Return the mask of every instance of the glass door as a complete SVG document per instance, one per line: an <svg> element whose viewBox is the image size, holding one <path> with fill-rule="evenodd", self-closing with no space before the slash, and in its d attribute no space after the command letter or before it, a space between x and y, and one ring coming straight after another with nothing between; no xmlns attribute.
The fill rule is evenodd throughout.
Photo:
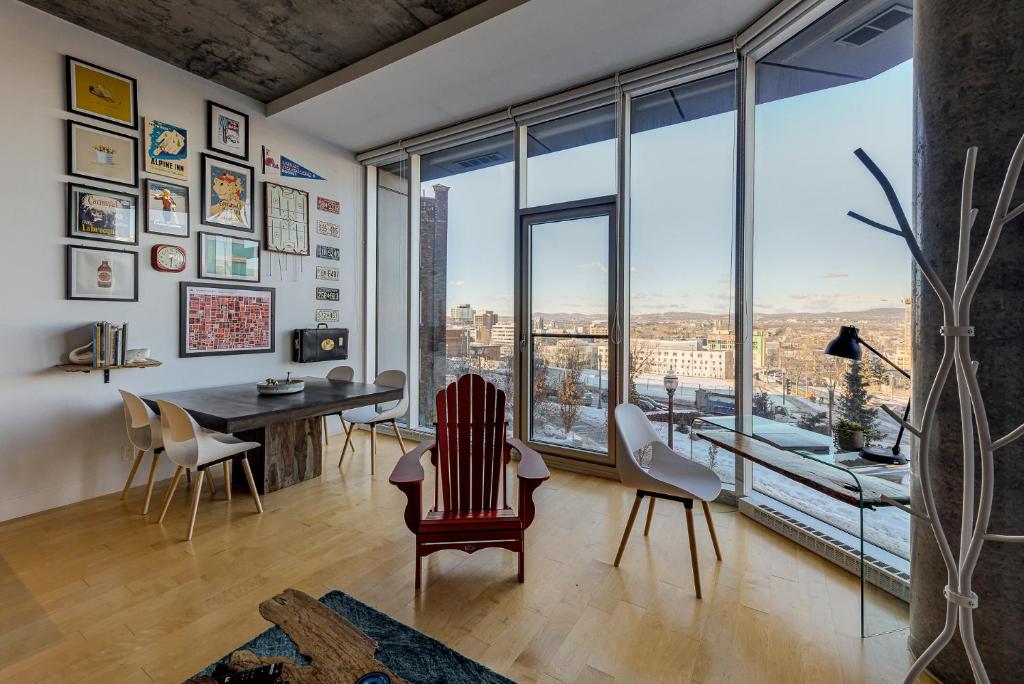
<svg viewBox="0 0 1024 684"><path fill-rule="evenodd" d="M547 454L608 464L613 460L609 450L610 413L617 395L614 379L617 354L610 333L614 310L615 272L613 245L615 205L606 198L520 211L521 301L519 327L521 386L519 419L525 441Z"/></svg>

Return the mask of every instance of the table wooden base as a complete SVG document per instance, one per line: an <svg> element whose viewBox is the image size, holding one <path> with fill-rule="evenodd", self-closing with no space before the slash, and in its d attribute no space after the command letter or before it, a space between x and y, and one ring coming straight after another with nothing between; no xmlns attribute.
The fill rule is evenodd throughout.
<svg viewBox="0 0 1024 684"><path fill-rule="evenodd" d="M259 442L263 447L249 451L249 459L259 494L264 494L322 475L322 433L320 416L287 422L274 423L264 427L240 432L236 436L244 440ZM239 474L235 473L234 482L240 486L246 486Z"/></svg>

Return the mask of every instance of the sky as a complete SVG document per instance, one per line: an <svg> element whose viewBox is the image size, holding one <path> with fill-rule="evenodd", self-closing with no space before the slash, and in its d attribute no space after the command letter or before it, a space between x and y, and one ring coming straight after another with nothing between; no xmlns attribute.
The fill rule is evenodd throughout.
<svg viewBox="0 0 1024 684"><path fill-rule="evenodd" d="M912 67L909 61L864 81L760 105L755 110L754 303L756 313L847 311L899 305L910 290L910 257L902 240L847 218L849 209L888 224L894 223L880 189L852 152L862 146L891 179L909 215L912 171ZM682 311L729 315L732 295L735 116L732 112L634 134L631 141L631 311L635 314ZM505 164L426 182L420 191L431 196L433 183L449 185L448 307L463 303L511 317L513 306L514 231L513 166ZM534 310L544 312L607 313L607 228L599 218L535 227ZM611 140L529 159L528 199L531 206L615 193L615 144Z"/></svg>

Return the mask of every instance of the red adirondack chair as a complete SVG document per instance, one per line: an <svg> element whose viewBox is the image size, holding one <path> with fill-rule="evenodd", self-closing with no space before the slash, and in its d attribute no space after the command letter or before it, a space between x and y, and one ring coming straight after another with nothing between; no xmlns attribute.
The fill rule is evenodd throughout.
<svg viewBox="0 0 1024 684"><path fill-rule="evenodd" d="M425 441L400 458L389 479L409 497L404 515L406 524L416 536L415 588L421 588L421 558L443 549L456 549L471 553L483 548L498 547L519 553L519 583L525 580L524 534L536 515L532 493L550 474L540 455L515 438L506 438L507 423L504 419L506 395L477 374L463 376L436 394L436 441ZM436 473L433 507L423 517L421 498L424 470L420 460L429 451ZM518 511L507 505L507 466L513 449L522 457L518 469Z"/></svg>

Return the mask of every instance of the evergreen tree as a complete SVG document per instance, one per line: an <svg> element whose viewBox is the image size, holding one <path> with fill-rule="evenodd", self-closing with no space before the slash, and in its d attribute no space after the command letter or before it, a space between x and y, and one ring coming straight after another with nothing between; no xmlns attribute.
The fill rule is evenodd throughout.
<svg viewBox="0 0 1024 684"><path fill-rule="evenodd" d="M859 423L862 427L865 439L865 444L869 445L876 428L877 416L877 409L868 408L868 383L860 363L856 361L851 361L845 374L843 385L843 392L838 402L838 413L840 417L849 421Z"/></svg>

